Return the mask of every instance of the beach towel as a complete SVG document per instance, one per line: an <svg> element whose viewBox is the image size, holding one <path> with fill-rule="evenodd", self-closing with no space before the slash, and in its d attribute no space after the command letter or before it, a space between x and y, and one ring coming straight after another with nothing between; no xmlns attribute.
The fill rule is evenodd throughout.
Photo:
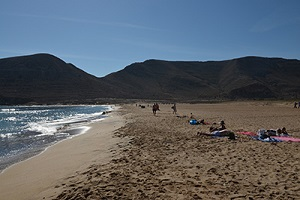
<svg viewBox="0 0 300 200"><path fill-rule="evenodd" d="M220 131L214 131L211 133L213 137L224 137L224 135L222 135Z"/></svg>
<svg viewBox="0 0 300 200"><path fill-rule="evenodd" d="M250 136L255 136L258 134L254 132L243 131L245 132L237 132L237 133Z"/></svg>
<svg viewBox="0 0 300 200"><path fill-rule="evenodd" d="M287 136L272 136L272 138L278 139L282 141L293 142L300 142L300 138L296 138Z"/></svg>
<svg viewBox="0 0 300 200"><path fill-rule="evenodd" d="M215 131L211 132L212 137L228 137L228 134L224 134L224 131L228 132L226 130L222 130L220 131Z"/></svg>
<svg viewBox="0 0 300 200"><path fill-rule="evenodd" d="M281 141L290 142L300 142L300 138L296 138L288 136L271 136L271 138L276 139ZM257 133L253 132L243 131L245 132L237 132L240 134L247 135L251 137L256 137L254 138L255 140L257 136L258 138Z"/></svg>

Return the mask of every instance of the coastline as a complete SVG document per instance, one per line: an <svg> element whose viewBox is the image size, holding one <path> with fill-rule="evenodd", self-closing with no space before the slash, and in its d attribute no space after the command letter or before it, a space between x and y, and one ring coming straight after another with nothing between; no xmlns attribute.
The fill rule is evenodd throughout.
<svg viewBox="0 0 300 200"><path fill-rule="evenodd" d="M0 172L15 164L31 158L41 153L51 146L63 140L85 133L90 127L86 126L96 121L103 120L113 109L114 105L102 105L103 112L97 111L91 115L87 114L92 110L94 106L86 105L40 105L38 106L14 106L2 108L0 110L0 117L4 123L4 127L1 127L0 140L1 138L0 151ZM38 113L47 113L37 117ZM78 113L73 116L75 108ZM84 107L86 108L87 112L80 108ZM5 123L7 121L11 121L13 123ZM82 115L82 110L86 114ZM13 128L9 128L10 124Z"/></svg>
<svg viewBox="0 0 300 200"><path fill-rule="evenodd" d="M89 125L85 125L80 127L66 131L66 132L70 133L73 132L72 135L66 138L53 143L44 147L38 148L40 149L35 149L35 151L30 151L22 153L20 156L12 158L9 160L7 160L6 165L2 165L5 167L0 167L0 174L4 172L4 171L17 164L24 161L29 160L41 154L47 150L49 148L65 140L70 139L74 137L78 136L87 132L90 128L90 126Z"/></svg>
<svg viewBox="0 0 300 200"><path fill-rule="evenodd" d="M0 174L0 194L7 199L45 199L58 200L81 199L230 199L238 200L245 199L300 199L300 181L299 163L300 157L300 143L290 142L268 143L255 140L245 135L237 134L238 131L255 131L259 128L277 128L285 126L290 134L294 137L300 138L300 109L292 109L290 102L227 102L216 104L177 104L178 115L172 113L171 104L161 104L156 116L153 115L151 105L144 104L145 108L138 107L137 104L123 104L117 112L113 111L108 119L92 124L91 128L87 133L60 143L50 148L42 154L30 160L19 164L7 171L5 179ZM189 125L189 117L191 113L198 119L203 119L210 123L225 120L226 127L236 133L237 139L233 140L203 136L198 136L197 132L207 132L210 125Z"/></svg>
<svg viewBox="0 0 300 200"><path fill-rule="evenodd" d="M65 177L73 175L77 171L81 171L96 162L107 163L114 155L116 143L121 142L119 138L113 137L113 132L124 125L124 119L117 112L117 107L103 120L87 125L91 128L86 132L61 141L49 147L41 153L35 156L15 164L5 169L0 175L0 194L7 200L12 199L51 199L59 190L57 185Z"/></svg>

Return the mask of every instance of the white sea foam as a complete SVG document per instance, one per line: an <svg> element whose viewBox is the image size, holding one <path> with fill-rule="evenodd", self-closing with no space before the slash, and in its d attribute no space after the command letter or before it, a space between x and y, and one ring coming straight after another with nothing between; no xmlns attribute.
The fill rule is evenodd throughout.
<svg viewBox="0 0 300 200"><path fill-rule="evenodd" d="M46 121L30 122L25 129L27 131L37 132L42 134L40 134L35 136L53 135L57 133L58 132L67 131L65 130L73 129L80 126L93 121L98 121L103 114L103 112L95 112L97 113L87 114L77 114L68 116L61 119L54 120L50 121Z"/></svg>
<svg viewBox="0 0 300 200"><path fill-rule="evenodd" d="M50 126L45 123L41 123L31 122L33 123L29 123L28 126L25 130L28 131L37 132L42 134L40 135L55 135L53 134L57 132L57 127L53 126L50 125Z"/></svg>
<svg viewBox="0 0 300 200"><path fill-rule="evenodd" d="M0 127L0 139L2 143L0 147L0 155L4 160L6 156L11 156L16 157L13 162L18 161L20 156L22 157L22 152L26 152L26 154L44 149L48 146L67 138L71 138L84 133L90 128L88 124L95 121L103 120L105 116L103 112L114 110L114 107L110 105L100 106L88 106L84 105L82 106L28 106L0 107ZM3 163L0 158L0 171L3 169Z"/></svg>
<svg viewBox="0 0 300 200"><path fill-rule="evenodd" d="M7 112L14 112L16 110L14 109L1 109L1 112L4 112L2 113Z"/></svg>
<svg viewBox="0 0 300 200"><path fill-rule="evenodd" d="M0 138L9 138L14 137L12 136L16 134L14 133L8 133L4 134L0 134Z"/></svg>
<svg viewBox="0 0 300 200"><path fill-rule="evenodd" d="M16 121L18 119L15 117L9 117L5 119L8 121Z"/></svg>

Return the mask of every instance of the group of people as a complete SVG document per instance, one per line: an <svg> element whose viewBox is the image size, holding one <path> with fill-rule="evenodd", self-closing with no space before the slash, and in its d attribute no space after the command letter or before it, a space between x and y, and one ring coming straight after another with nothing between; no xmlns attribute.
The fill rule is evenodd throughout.
<svg viewBox="0 0 300 200"><path fill-rule="evenodd" d="M280 128L278 129L277 130L277 136L286 136L290 135L288 134L286 129L284 126L281 130Z"/></svg>
<svg viewBox="0 0 300 200"><path fill-rule="evenodd" d="M156 115L156 112L160 110L159 107L158 103L154 103L152 107L153 114Z"/></svg>
<svg viewBox="0 0 300 200"><path fill-rule="evenodd" d="M235 134L231 131L227 130L224 120L219 121L219 126L215 126L217 125L217 123L213 123L209 128L209 133L203 132L198 132L197 135L199 136L203 135L204 136L227 137L232 140L235 140L236 138ZM257 133L258 137L262 138L262 139L266 138L270 138L272 136L289 136L285 127L281 127L283 128L279 128L276 130L272 129L268 130L260 129ZM192 114L194 113L190 113L190 124L194 125L197 124L201 124L205 125L209 124L204 121L204 119L198 120L196 120L196 117ZM156 112L160 110L159 107L158 103L154 103L152 107L153 114L156 115ZM171 108L173 110L173 114L177 114L177 109L176 104L175 102ZM300 101L299 103L295 102L294 107L295 108L297 108L297 104L299 109L300 107ZM187 117L189 116L184 116Z"/></svg>
<svg viewBox="0 0 300 200"><path fill-rule="evenodd" d="M153 114L156 115L156 112L160 110L159 107L158 103L154 103L152 107ZM171 108L173 110L173 114L177 114L177 111L176 104L175 102Z"/></svg>
<svg viewBox="0 0 300 200"><path fill-rule="evenodd" d="M270 138L272 136L289 136L285 127L281 128L282 129L278 128L277 130L271 129L267 130L263 129L259 129L257 133L258 137L262 139Z"/></svg>
<svg viewBox="0 0 300 200"><path fill-rule="evenodd" d="M233 132L226 129L224 120L223 120L219 122L220 126L219 127L215 127L216 123L212 123L214 124L210 127L209 128L210 133L198 132L197 134L198 136L202 135L207 136L226 137L233 140L235 139L235 135ZM196 120L194 115L191 112L190 118L190 122L192 125L191 121L195 122L195 124L201 124L205 125L209 124L205 122L204 119L198 120ZM158 103L154 103L152 107L153 114L156 115L156 112L160 110L159 107ZM175 102L171 108L173 110L173 114L177 114L177 109L176 104Z"/></svg>
<svg viewBox="0 0 300 200"><path fill-rule="evenodd" d="M203 132L197 132L197 136L201 136L201 135L205 136L222 137L227 137L232 140L234 140L236 139L235 134L231 131L227 130L224 120L222 120L219 122L219 126L215 126L217 125L217 123L213 123L209 128L209 133ZM192 114L194 113L190 113L190 124L193 125L200 124L204 125L208 125L210 123L205 122L204 119L196 120L196 117Z"/></svg>
<svg viewBox="0 0 300 200"><path fill-rule="evenodd" d="M299 108L300 108L300 100L297 104L297 102L294 102L294 108ZM299 107L297 107L297 106L298 106Z"/></svg>

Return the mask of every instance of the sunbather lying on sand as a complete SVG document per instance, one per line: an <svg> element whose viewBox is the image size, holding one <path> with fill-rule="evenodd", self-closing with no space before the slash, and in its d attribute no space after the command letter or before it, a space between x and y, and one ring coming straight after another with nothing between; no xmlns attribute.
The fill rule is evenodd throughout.
<svg viewBox="0 0 300 200"><path fill-rule="evenodd" d="M223 137L230 137L228 138L233 140L235 139L235 135L232 131L224 130L216 130L218 131L214 131L210 133L200 132L197 133L197 136L202 136L200 135L208 136Z"/></svg>
<svg viewBox="0 0 300 200"><path fill-rule="evenodd" d="M289 134L287 132L285 127L281 128L283 129L278 128L280 129L277 129L277 136L289 136Z"/></svg>
<svg viewBox="0 0 300 200"><path fill-rule="evenodd" d="M271 130L259 129L257 133L258 137L258 138L262 139L266 139L272 137L270 136L274 136L274 134Z"/></svg>
<svg viewBox="0 0 300 200"><path fill-rule="evenodd" d="M210 132L217 131L225 130L226 129L225 124L226 123L222 120L220 123L220 127L216 127L212 126L210 128Z"/></svg>
<svg viewBox="0 0 300 200"><path fill-rule="evenodd" d="M276 130L272 129L267 130L261 129L258 130L257 135L260 136L258 137L262 139L269 138L272 136L289 136L289 134L287 132L285 127L284 126L281 130L280 128Z"/></svg>
<svg viewBox="0 0 300 200"><path fill-rule="evenodd" d="M210 123L205 122L204 119L199 120L193 119L192 119L188 122L192 125L200 125L198 124L206 125Z"/></svg>

